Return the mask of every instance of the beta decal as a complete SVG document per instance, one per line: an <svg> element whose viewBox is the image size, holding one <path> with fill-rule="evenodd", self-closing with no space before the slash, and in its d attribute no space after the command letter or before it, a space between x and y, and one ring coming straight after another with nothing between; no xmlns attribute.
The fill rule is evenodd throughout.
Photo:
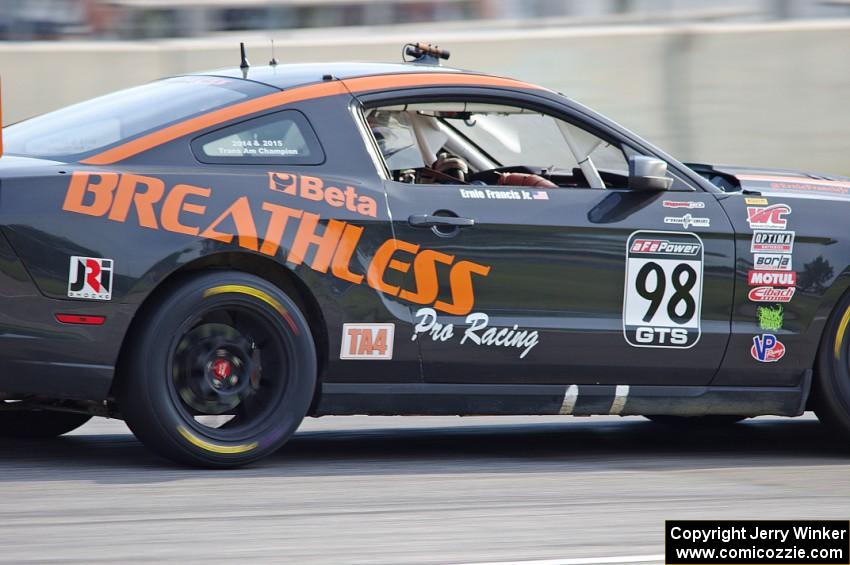
<svg viewBox="0 0 850 565"><path fill-rule="evenodd" d="M784 322L784 308L780 303L772 306L759 306L757 309L759 328L763 330L774 331L782 329Z"/></svg>
<svg viewBox="0 0 850 565"><path fill-rule="evenodd" d="M685 230L692 226L695 227L710 227L710 218L694 217L690 214L685 214L684 216L678 217L664 217L664 223L667 224L681 225Z"/></svg>
<svg viewBox="0 0 850 565"><path fill-rule="evenodd" d="M764 363L777 362L785 355L786 350L784 344L776 338L775 334L763 334L753 337L753 344L751 348L751 356L757 361Z"/></svg>
<svg viewBox="0 0 850 565"><path fill-rule="evenodd" d="M96 300L111 300L111 294L113 278L113 260L111 259L71 256L70 261L67 296L74 298L82 298Z"/></svg>
<svg viewBox="0 0 850 565"><path fill-rule="evenodd" d="M344 323L343 328L342 342L340 353L340 359L347 360L391 360L393 355L394 331L395 327L393 323L374 323L370 324Z"/></svg>
<svg viewBox="0 0 850 565"><path fill-rule="evenodd" d="M529 331L514 324L510 327L489 327L490 320L487 314L479 312L474 312L465 317L465 321L467 325L458 344L463 345L468 342L474 345L481 345L520 349L519 358L523 359L539 342L539 336L536 330ZM411 340L415 340L421 335L427 335L434 341L445 342L455 337L455 328L453 323L438 323L437 312L430 308L420 308L415 314L416 322Z"/></svg>
<svg viewBox="0 0 850 565"><path fill-rule="evenodd" d="M687 209L703 209L706 203L698 201L681 201L663 200L662 206L666 208Z"/></svg>
<svg viewBox="0 0 850 565"><path fill-rule="evenodd" d="M754 231L751 243L751 253L776 253L789 254L793 252L795 232L791 231Z"/></svg>
<svg viewBox="0 0 850 565"><path fill-rule="evenodd" d="M755 270L767 270L792 271L792 256L784 254L755 254L754 257L753 266Z"/></svg>
<svg viewBox="0 0 850 565"><path fill-rule="evenodd" d="M700 323L702 292L703 260L703 243L696 234L688 233L638 231L632 234L627 242L626 273L623 312L624 337L629 344L636 347L689 348L696 344L701 334Z"/></svg>
<svg viewBox="0 0 850 565"><path fill-rule="evenodd" d="M796 287L782 288L776 288L765 286L760 286L751 289L748 294L749 300L755 302L762 302L785 303L790 302L796 291Z"/></svg>
<svg viewBox="0 0 850 565"><path fill-rule="evenodd" d="M751 229L785 229L787 226L787 220L786 216L791 213L791 208L786 204L779 203L764 207L748 206L747 211L748 216L747 220Z"/></svg>
<svg viewBox="0 0 850 565"><path fill-rule="evenodd" d="M778 271L756 270L750 270L748 276L748 286L770 286L789 287L796 286L797 277L797 273L792 271Z"/></svg>
<svg viewBox="0 0 850 565"><path fill-rule="evenodd" d="M349 211L373 218L377 216L377 204L373 198L363 195L358 195L354 187L348 186L344 189L332 186L326 186L322 178L283 172L269 172L269 189L282 193L317 202L322 201L335 208L344 208Z"/></svg>
<svg viewBox="0 0 850 565"><path fill-rule="evenodd" d="M130 210L134 207L140 227L205 238L240 247L272 257L283 255L286 262L295 265L305 264L319 273L326 273L355 285L364 284L382 293L418 305L427 305L450 315L465 315L474 309L474 279L490 275L490 267L394 238L381 242L359 270L353 266L365 228L332 218L324 222L319 214L265 200L258 206L243 195L234 198L225 209L209 215L207 209L213 189L179 183L168 190L160 178L128 174L73 172L62 210L123 223L130 217ZM409 289L386 281L387 271L412 272ZM447 278L451 299L438 300L441 276ZM373 209L362 200L353 199L354 206L365 213ZM282 191L274 190L268 193L273 196Z"/></svg>

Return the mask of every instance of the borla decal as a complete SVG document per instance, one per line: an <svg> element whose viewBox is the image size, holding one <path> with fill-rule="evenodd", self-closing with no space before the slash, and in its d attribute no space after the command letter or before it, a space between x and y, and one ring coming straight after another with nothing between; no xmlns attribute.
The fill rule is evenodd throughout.
<svg viewBox="0 0 850 565"><path fill-rule="evenodd" d="M514 348L519 352L519 359L524 359L539 342L539 336L537 331L524 329L515 324L510 327L502 327L490 326L489 315L479 312L474 312L465 317L466 326L459 341L460 346L466 344ZM431 308L420 308L415 314L416 322L411 340L415 340L421 335L426 335L434 341L445 342L455 337L455 328L453 323L440 323L437 319L437 312Z"/></svg>
<svg viewBox="0 0 850 565"><path fill-rule="evenodd" d="M703 260L703 245L701 239L694 233L637 231L630 235L627 243L625 287L623 313L624 337L629 344L636 347L689 348L697 343L701 334L700 324L702 292Z"/></svg>
<svg viewBox="0 0 850 565"><path fill-rule="evenodd" d="M751 229L785 229L787 226L787 218L785 217L791 213L791 208L786 204L779 203L764 207L747 206L748 223Z"/></svg>
<svg viewBox="0 0 850 565"><path fill-rule="evenodd" d="M681 225L685 230L692 226L695 227L710 227L710 218L694 217L690 214L686 214L681 217L664 217L664 223L667 224Z"/></svg>
<svg viewBox="0 0 850 565"><path fill-rule="evenodd" d="M795 232L791 231L754 231L751 243L751 253L769 253L792 254L795 236Z"/></svg>
<svg viewBox="0 0 850 565"><path fill-rule="evenodd" d="M73 256L70 259L67 297L97 300L111 300L111 292L113 280L113 260L109 259Z"/></svg>
<svg viewBox="0 0 850 565"><path fill-rule="evenodd" d="M754 254L754 270L768 270L789 271L793 270L792 261L792 256L784 254Z"/></svg>
<svg viewBox="0 0 850 565"><path fill-rule="evenodd" d="M340 359L347 360L391 360L393 355L394 329L394 323L379 323L367 324L345 323L343 327L343 332Z"/></svg>
<svg viewBox="0 0 850 565"><path fill-rule="evenodd" d="M780 341L772 334L763 334L753 337L753 344L751 348L751 356L757 361L764 363L778 362L785 354L786 350L784 344Z"/></svg>

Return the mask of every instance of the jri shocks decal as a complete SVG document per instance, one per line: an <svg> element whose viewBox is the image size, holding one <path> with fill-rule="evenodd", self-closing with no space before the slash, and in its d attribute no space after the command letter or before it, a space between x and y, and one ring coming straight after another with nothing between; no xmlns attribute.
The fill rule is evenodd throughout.
<svg viewBox="0 0 850 565"><path fill-rule="evenodd" d="M778 203L763 207L751 206L747 206L747 220L751 229L775 229L782 230L787 228L787 220L786 216L791 213L791 208L786 204Z"/></svg>
<svg viewBox="0 0 850 565"><path fill-rule="evenodd" d="M343 330L340 359L347 360L391 360L393 355L394 329L394 323L374 323L370 324L344 323Z"/></svg>
<svg viewBox="0 0 850 565"><path fill-rule="evenodd" d="M111 295L113 279L113 259L72 256L70 261L67 297L97 300L111 300Z"/></svg>
<svg viewBox="0 0 850 565"><path fill-rule="evenodd" d="M751 243L751 253L789 254L793 252L793 248L795 236L795 232L791 231L754 231Z"/></svg>
<svg viewBox="0 0 850 565"><path fill-rule="evenodd" d="M688 233L637 231L630 236L627 245L625 287L623 313L624 337L629 344L636 347L689 348L696 344L700 337L700 323L702 292L703 260L703 243L696 234Z"/></svg>

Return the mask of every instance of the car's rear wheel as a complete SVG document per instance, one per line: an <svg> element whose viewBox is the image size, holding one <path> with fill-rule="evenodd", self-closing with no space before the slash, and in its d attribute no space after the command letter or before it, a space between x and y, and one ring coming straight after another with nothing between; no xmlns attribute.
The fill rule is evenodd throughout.
<svg viewBox="0 0 850 565"><path fill-rule="evenodd" d="M71 431L83 425L90 419L92 415L66 412L43 410L4 410L0 411L0 437L7 438L33 439L38 438L53 438Z"/></svg>
<svg viewBox="0 0 850 565"><path fill-rule="evenodd" d="M747 416L727 415L680 416L668 415L649 415L645 417L655 423L666 426L673 427L688 427L692 428L699 427L726 426L732 425L745 419Z"/></svg>
<svg viewBox="0 0 850 565"><path fill-rule="evenodd" d="M175 461L207 467L232 467L252 462L279 449L295 431L309 408L316 382L316 359L314 343L307 322L295 303L277 287L253 275L233 272L215 272L189 278L162 298L142 321L118 384L119 407L129 427L143 443L160 454Z"/></svg>
<svg viewBox="0 0 850 565"><path fill-rule="evenodd" d="M817 379L813 384L812 405L820 421L839 432L846 437L850 437L850 296L845 296L839 303L827 324L819 350L817 368Z"/></svg>

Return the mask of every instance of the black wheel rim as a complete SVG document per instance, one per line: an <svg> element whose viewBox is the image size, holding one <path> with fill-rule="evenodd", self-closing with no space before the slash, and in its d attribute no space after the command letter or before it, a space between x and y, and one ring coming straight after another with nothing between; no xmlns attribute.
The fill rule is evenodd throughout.
<svg viewBox="0 0 850 565"><path fill-rule="evenodd" d="M183 420L191 427L205 436L226 441L239 441L253 437L263 428L282 400L291 369L291 345L277 319L259 307L239 301L220 303L198 313L181 325L170 352L168 366L169 393Z"/></svg>

